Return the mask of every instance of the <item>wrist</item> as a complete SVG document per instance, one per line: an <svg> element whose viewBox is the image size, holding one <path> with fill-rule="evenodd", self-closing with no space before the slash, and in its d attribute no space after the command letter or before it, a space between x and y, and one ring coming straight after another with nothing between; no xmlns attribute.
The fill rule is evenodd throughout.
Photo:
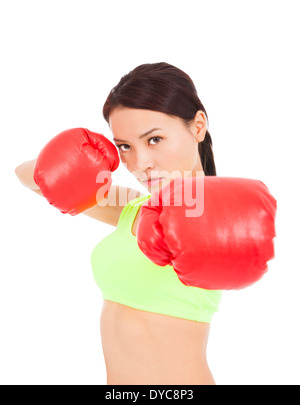
<svg viewBox="0 0 300 405"><path fill-rule="evenodd" d="M37 159L34 159L30 161L27 161L17 167L16 166L15 172L17 176L20 181L24 186L33 190L39 190L39 186L35 183L33 176L34 167L36 160Z"/></svg>

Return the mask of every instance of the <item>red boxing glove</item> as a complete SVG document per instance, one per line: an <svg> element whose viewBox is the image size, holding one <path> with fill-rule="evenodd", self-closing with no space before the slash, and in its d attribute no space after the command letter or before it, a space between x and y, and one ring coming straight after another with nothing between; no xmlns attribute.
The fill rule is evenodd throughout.
<svg viewBox="0 0 300 405"><path fill-rule="evenodd" d="M142 251L151 261L160 266L171 265L183 284L210 290L227 290L244 288L259 280L267 270L267 261L274 257L275 218L277 202L268 189L261 181L251 179L218 177L214 176L205 176L201 177L176 178L160 190L152 195L141 207L141 214L137 229L137 239L138 245ZM196 191L196 198L192 199Z"/></svg>
<svg viewBox="0 0 300 405"><path fill-rule="evenodd" d="M71 215L76 215L94 206L99 202L106 197L111 186L111 172L117 170L119 163L119 156L116 148L104 135L92 132L87 129L81 128L74 128L62 132L50 140L41 151L36 161L33 177L40 190L49 203L53 205L63 213L67 213Z"/></svg>

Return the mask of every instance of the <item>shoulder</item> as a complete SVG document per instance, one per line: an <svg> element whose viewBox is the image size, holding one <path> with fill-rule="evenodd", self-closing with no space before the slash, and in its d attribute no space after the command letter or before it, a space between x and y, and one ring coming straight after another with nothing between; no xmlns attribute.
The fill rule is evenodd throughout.
<svg viewBox="0 0 300 405"><path fill-rule="evenodd" d="M134 204L136 202L142 197L146 197L147 196L138 190L132 188L128 188L120 186L116 186L119 188L116 191L116 201L118 202L116 205L120 215L122 211L127 204L130 203Z"/></svg>
<svg viewBox="0 0 300 405"><path fill-rule="evenodd" d="M130 201L139 197L143 196L143 193L135 189L121 186L117 186L113 185L110 189L106 198L102 202L101 200L101 205L97 205L85 211L84 214L92 218L116 227L118 223L121 214L124 208Z"/></svg>

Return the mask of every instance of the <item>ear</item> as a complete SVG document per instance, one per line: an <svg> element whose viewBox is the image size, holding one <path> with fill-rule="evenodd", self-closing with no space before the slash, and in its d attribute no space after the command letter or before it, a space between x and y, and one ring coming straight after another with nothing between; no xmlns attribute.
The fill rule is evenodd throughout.
<svg viewBox="0 0 300 405"><path fill-rule="evenodd" d="M203 141L204 140L207 129L207 123L205 114L203 111L199 110L196 114L194 120L194 134L196 138L198 143Z"/></svg>

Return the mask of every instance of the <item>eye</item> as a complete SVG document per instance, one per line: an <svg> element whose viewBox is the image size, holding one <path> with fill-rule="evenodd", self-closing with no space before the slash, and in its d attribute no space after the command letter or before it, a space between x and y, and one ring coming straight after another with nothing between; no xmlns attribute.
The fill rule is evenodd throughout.
<svg viewBox="0 0 300 405"><path fill-rule="evenodd" d="M121 149L122 152L123 150L121 148L123 146L129 146L126 144L119 144L121 145L116 145L118 149Z"/></svg>
<svg viewBox="0 0 300 405"><path fill-rule="evenodd" d="M153 139L163 139L159 136L155 136L157 137L153 137L149 139L149 141ZM155 144L158 143L157 141Z"/></svg>
<svg viewBox="0 0 300 405"><path fill-rule="evenodd" d="M158 143L159 143L162 138L163 137L157 136L153 137L152 137L148 139L148 143L149 142L153 139L159 139L159 141L154 143L155 144L151 144L154 145ZM124 152L127 150L130 150L127 148L124 150L121 149L121 147L123 146L131 148L130 147L130 146L126 144L119 144L121 145L116 145L117 147L118 148L122 150L121 151Z"/></svg>

